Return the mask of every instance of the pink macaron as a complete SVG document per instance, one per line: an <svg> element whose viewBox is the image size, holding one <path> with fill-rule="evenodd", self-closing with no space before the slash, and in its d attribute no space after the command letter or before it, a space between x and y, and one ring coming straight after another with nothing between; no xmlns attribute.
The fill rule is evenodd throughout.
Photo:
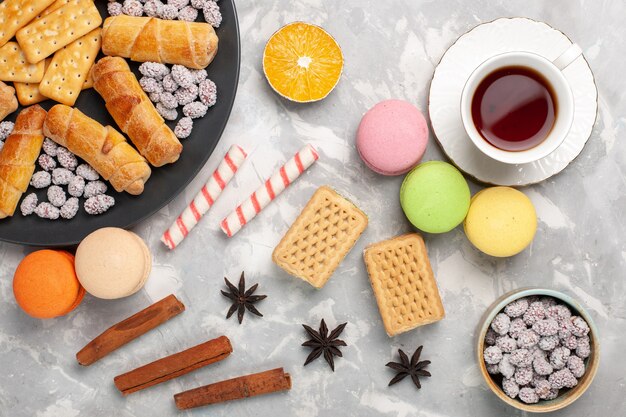
<svg viewBox="0 0 626 417"><path fill-rule="evenodd" d="M379 174L391 176L405 174L419 163L426 149L428 141L428 129L426 121L421 112L414 105L402 100L393 99L380 102L370 109L362 118L357 133L356 145L361 158L368 167Z"/></svg>

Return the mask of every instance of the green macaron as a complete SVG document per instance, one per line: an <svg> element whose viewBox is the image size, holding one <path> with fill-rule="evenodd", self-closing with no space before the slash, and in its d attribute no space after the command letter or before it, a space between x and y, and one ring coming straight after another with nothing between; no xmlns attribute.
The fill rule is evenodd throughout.
<svg viewBox="0 0 626 417"><path fill-rule="evenodd" d="M467 182L463 176L453 165L440 161L429 161L419 165L407 174L403 182L400 192L400 202L403 210L408 219L416 228L429 233L446 233L462 223L469 209L470 201L470 192Z"/></svg>

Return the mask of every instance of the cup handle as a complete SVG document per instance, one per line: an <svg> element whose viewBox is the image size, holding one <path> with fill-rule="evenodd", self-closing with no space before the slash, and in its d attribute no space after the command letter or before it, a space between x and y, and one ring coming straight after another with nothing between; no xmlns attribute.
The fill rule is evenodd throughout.
<svg viewBox="0 0 626 417"><path fill-rule="evenodd" d="M557 58L552 62L561 72L580 56L583 54L582 49L575 43L573 43Z"/></svg>

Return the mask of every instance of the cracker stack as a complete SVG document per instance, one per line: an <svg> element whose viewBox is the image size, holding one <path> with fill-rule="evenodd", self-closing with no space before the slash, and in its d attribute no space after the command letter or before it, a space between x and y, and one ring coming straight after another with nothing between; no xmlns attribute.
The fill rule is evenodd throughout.
<svg viewBox="0 0 626 417"><path fill-rule="evenodd" d="M435 279L430 264L424 242L420 235L412 233L370 245L364 250L364 258L372 287L374 291L386 331L389 336L394 336L422 325L428 324L441 320L445 314Z"/></svg>
<svg viewBox="0 0 626 417"><path fill-rule="evenodd" d="M317 288L322 288L332 274L355 244L358 239L367 226L368 222L367 216L353 204L328 187L324 186L318 189L273 252L273 261L290 274L302 279Z"/></svg>

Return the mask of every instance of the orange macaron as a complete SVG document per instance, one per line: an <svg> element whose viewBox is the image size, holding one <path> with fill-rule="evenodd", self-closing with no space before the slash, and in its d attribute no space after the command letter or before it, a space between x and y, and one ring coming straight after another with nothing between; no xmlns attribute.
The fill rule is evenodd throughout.
<svg viewBox="0 0 626 417"><path fill-rule="evenodd" d="M13 292L18 305L29 315L36 318L53 318L67 314L78 306L84 297L85 291L78 280L74 266L74 256L64 251L42 250L31 253L25 257L18 266L15 273L13 283Z"/></svg>

